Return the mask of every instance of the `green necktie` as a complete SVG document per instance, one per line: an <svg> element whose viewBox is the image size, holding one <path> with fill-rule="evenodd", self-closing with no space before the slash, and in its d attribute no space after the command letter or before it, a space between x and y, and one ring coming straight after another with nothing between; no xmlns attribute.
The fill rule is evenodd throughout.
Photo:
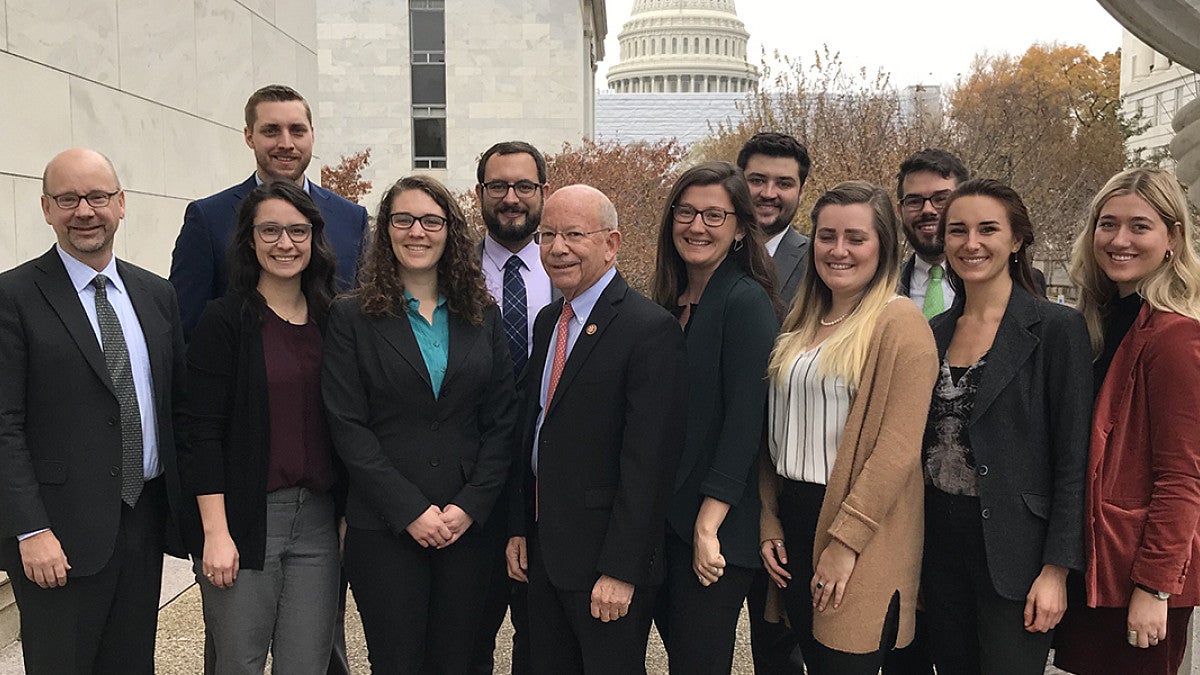
<svg viewBox="0 0 1200 675"><path fill-rule="evenodd" d="M943 268L939 265L933 265L930 269L930 277L925 296L922 310L926 320L930 319L944 311L944 300L942 284L943 274Z"/></svg>

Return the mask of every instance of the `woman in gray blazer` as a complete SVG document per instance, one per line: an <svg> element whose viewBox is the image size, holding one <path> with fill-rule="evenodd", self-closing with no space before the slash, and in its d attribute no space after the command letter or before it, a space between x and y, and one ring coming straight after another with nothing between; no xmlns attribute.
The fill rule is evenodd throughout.
<svg viewBox="0 0 1200 675"><path fill-rule="evenodd" d="M971 673L1042 674L1052 634L1066 607L1066 574L1083 565L1083 491L1091 413L1091 376L1089 338L1080 313L1035 296L1028 251L1034 229L1018 193L995 180L979 179L961 183L942 212L939 228L957 297L951 309L931 320L941 365L923 441L923 470L926 487L926 542L922 574L922 594L929 626L930 649L939 674Z"/></svg>

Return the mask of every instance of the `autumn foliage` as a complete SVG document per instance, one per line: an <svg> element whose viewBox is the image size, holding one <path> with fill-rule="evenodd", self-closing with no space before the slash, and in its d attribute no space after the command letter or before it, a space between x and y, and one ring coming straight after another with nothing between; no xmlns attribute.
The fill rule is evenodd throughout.
<svg viewBox="0 0 1200 675"><path fill-rule="evenodd" d="M372 189L372 183L362 179L362 171L369 164L371 149L367 148L360 152L349 156L342 156L338 164L333 166L325 165L321 167L321 182L322 186L336 193L350 201L356 203Z"/></svg>

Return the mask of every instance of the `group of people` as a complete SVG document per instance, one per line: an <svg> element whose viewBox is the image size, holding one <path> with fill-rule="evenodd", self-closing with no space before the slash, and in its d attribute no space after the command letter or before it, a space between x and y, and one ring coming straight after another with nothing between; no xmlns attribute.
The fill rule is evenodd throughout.
<svg viewBox="0 0 1200 675"><path fill-rule="evenodd" d="M658 222L656 266L649 299L630 287L615 268L623 235L611 199L589 185L549 186L544 156L525 141L498 142L480 157L475 191L487 235L474 242L458 201L437 179L409 175L386 189L374 215L304 179L314 144L311 111L297 91L271 84L248 99L245 136L258 168L243 184L189 204L172 258L170 282L114 257L113 242L126 202L111 161L90 149L65 150L45 167L41 207L58 240L49 252L0 276L0 555L20 607L27 673L151 673L162 554L191 555L203 600L206 673L262 673L269 652L276 673L348 673L341 627L347 582L360 611L373 673L490 673L497 630L511 616L514 673L644 673L649 628L658 628L673 673L730 673L740 612L748 603L755 672L766 674L1042 673L1052 645L1059 665L1072 673L1175 673L1183 657L1191 608L1200 604L1200 579L1187 570L1200 542L1200 273L1185 195L1169 173L1140 167L1115 175L1096 196L1072 252L1077 308L1046 301L1044 277L1030 265L1034 228L1019 195L1001 182L974 177L947 151L918 151L899 167L896 197L865 181L842 182L815 199L809 239L792 227L812 162L795 138L767 131L748 139L735 161L694 165L675 181ZM902 262L902 235L914 253Z"/></svg>

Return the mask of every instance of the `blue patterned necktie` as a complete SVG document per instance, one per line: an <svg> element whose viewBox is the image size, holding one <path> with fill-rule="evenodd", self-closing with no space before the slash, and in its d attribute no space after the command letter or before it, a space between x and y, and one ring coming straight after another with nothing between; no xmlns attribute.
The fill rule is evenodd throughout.
<svg viewBox="0 0 1200 675"><path fill-rule="evenodd" d="M107 277L99 273L91 283L95 288L95 307L101 335L101 340L106 366L119 403L122 441L121 499L131 507L135 506L143 488L143 439L140 414L129 356L121 325L114 309L108 299L106 291Z"/></svg>
<svg viewBox="0 0 1200 675"><path fill-rule="evenodd" d="M522 261L515 253L505 262L503 280L502 317L511 357L513 362L514 374L519 375L523 369L528 359L527 341L528 319L527 298L525 282L521 274Z"/></svg>

